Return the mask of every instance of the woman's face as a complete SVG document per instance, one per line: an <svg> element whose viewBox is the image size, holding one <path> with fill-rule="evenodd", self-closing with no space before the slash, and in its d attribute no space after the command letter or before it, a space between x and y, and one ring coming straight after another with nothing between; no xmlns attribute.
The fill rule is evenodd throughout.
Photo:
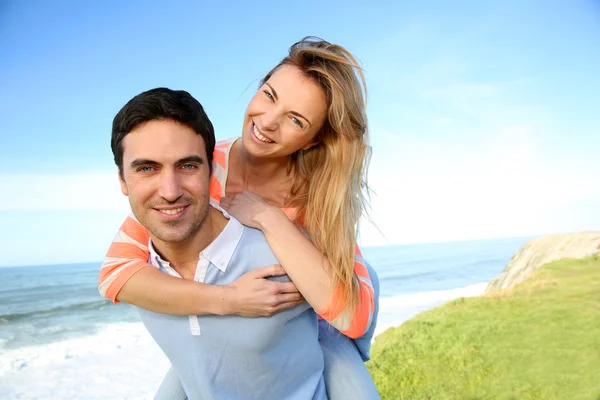
<svg viewBox="0 0 600 400"><path fill-rule="evenodd" d="M256 157L266 157L271 158L286 157L301 149L308 149L316 143L316 137L325 121L327 111L326 96L323 89L294 66L284 65L274 72L270 78L257 92L247 106L242 135L243 146L249 153Z"/></svg>

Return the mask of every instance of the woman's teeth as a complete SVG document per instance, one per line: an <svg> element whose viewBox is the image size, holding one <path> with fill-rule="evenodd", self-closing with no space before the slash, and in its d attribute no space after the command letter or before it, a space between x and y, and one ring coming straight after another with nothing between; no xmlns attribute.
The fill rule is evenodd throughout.
<svg viewBox="0 0 600 400"><path fill-rule="evenodd" d="M180 208L168 210L164 209L160 210L161 212L169 215L173 215L178 213L182 211L184 208L185 207L180 207Z"/></svg>
<svg viewBox="0 0 600 400"><path fill-rule="evenodd" d="M274 141L259 133L257 128L255 124L253 127L253 131L256 138L257 138L261 141L267 143L274 143Z"/></svg>

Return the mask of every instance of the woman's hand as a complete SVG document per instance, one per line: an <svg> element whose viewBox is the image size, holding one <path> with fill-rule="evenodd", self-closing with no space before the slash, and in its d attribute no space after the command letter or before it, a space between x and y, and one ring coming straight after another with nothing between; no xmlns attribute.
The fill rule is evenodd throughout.
<svg viewBox="0 0 600 400"><path fill-rule="evenodd" d="M273 218L277 218L281 216L287 218L279 208L271 205L254 193L248 190L242 192L231 196L223 197L219 205L231 215L243 224L247 226L259 229L264 230L265 222Z"/></svg>
<svg viewBox="0 0 600 400"><path fill-rule="evenodd" d="M231 307L224 314L235 314L247 317L258 317L269 316L300 304L304 299L296 287L292 282L284 282L266 279L275 276L281 276L286 274L281 265L273 265L255 269L246 273L230 284L224 287L233 293L228 297L227 302Z"/></svg>

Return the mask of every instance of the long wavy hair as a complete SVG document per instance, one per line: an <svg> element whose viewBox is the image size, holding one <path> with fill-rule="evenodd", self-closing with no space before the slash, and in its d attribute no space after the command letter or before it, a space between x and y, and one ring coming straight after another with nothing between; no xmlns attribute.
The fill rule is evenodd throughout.
<svg viewBox="0 0 600 400"><path fill-rule="evenodd" d="M332 306L335 311L344 308L353 315L358 302L358 280L354 270L354 259L359 221L367 203L368 186L366 177L370 156L370 148L368 142L368 125L366 113L366 85L364 75L356 58L348 51L342 47L314 37L307 37L290 47L288 55L261 80L263 85L277 69L284 65L290 65L298 68L324 90L328 108L325 123L317 135L317 144L308 150L300 150L291 155L289 167L295 178L287 206L297 207L299 211L294 222L306 229L314 245L327 257L333 279L334 293L344 295L334 297L338 299Z"/></svg>

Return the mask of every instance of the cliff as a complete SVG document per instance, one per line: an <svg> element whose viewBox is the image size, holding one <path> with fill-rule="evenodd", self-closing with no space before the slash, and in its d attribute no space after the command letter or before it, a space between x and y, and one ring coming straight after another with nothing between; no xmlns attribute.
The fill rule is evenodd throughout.
<svg viewBox="0 0 600 400"><path fill-rule="evenodd" d="M491 281L486 290L486 294L501 289L511 288L525 280L540 267L551 262L566 259L578 259L600 254L600 232L587 232L585 233L563 234L543 236L532 240L527 243L516 253L500 275Z"/></svg>

